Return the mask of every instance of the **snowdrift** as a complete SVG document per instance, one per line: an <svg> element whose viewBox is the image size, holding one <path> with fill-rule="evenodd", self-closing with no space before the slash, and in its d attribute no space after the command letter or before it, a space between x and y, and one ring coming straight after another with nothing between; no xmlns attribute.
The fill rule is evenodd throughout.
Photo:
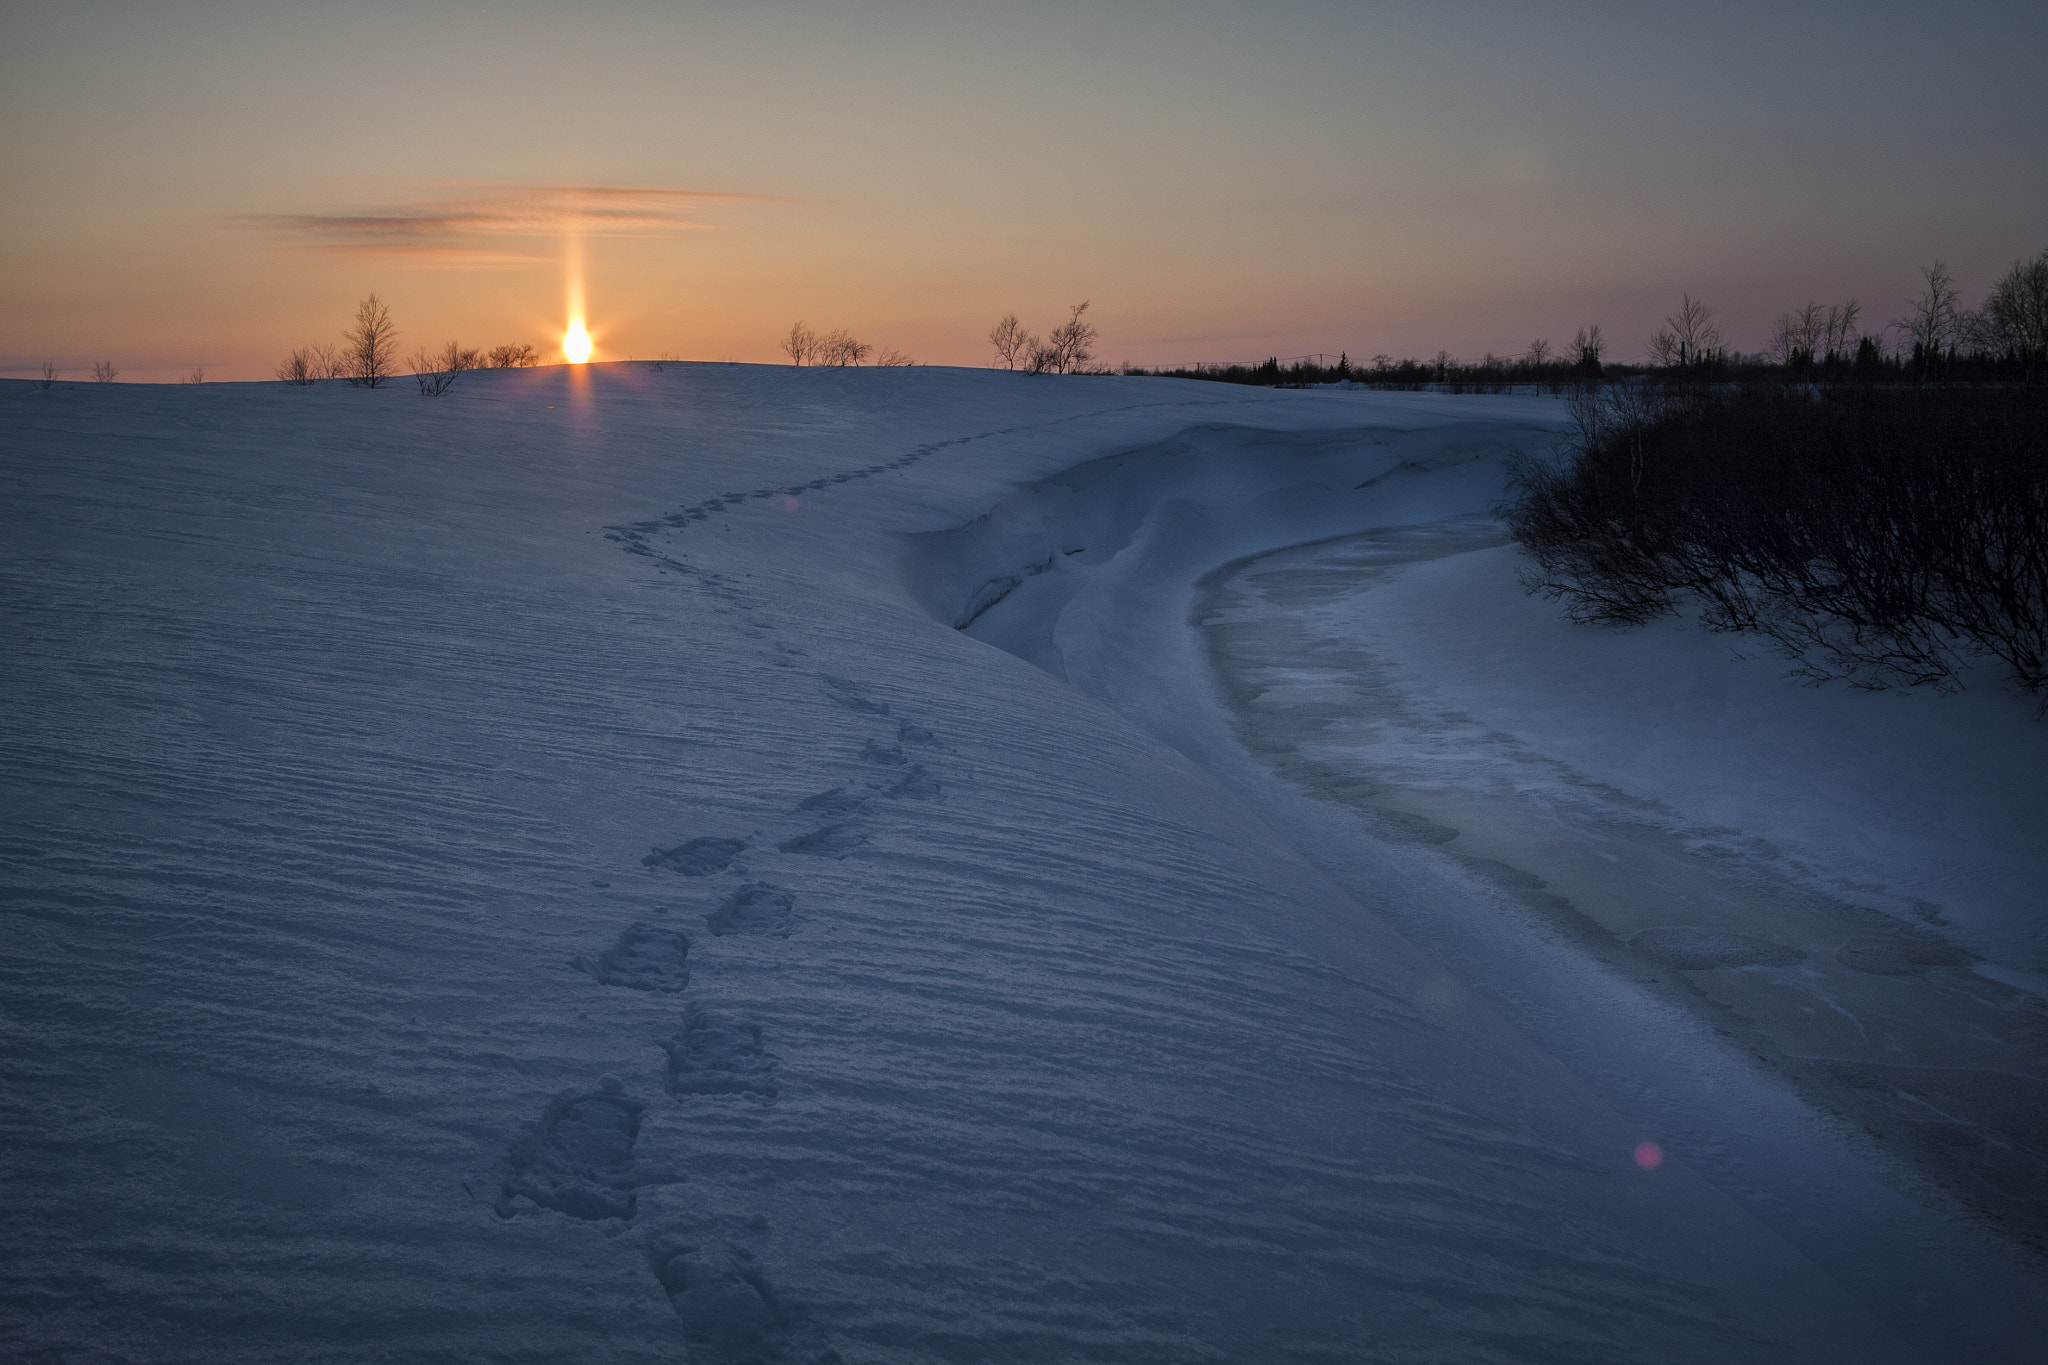
<svg viewBox="0 0 2048 1365"><path fill-rule="evenodd" d="M1542 641L1533 704L1471 660L1473 621L1524 648L1482 515L1505 453L1546 439L1558 416L1544 400L1249 391L1171 381L667 365L479 374L433 402L402 390L1 385L7 705L0 721L5 1028L6 1350L23 1359L921 1361L2032 1359L2043 1347L2040 1262L1906 1154L1857 1137L1683 997L1594 952L1491 855L1433 843L1415 792L1493 785L1505 729L1527 714L1534 748L1564 727L1571 644ZM1908 962L1906 978L1997 990L2015 1066L2040 1064L2014 898L1947 896L1992 908L1929 933L2011 976ZM1561 756L1692 819L1743 826L1763 795L1667 781L1678 761L1627 767L1627 745ZM1397 575L1255 557L1310 541L1395 535L1446 550ZM1349 630L1387 674L1370 731L1320 765L1349 683L1324 649ZM1871 914L1911 901L1918 854L1814 868L1814 883L1892 875ZM2015 747L2035 742L1988 699L1979 725Z"/></svg>

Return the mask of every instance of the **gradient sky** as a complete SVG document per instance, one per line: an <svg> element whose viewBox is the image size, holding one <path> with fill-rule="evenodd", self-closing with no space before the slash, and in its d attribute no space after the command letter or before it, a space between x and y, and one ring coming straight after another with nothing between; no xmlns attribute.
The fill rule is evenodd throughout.
<svg viewBox="0 0 2048 1365"><path fill-rule="evenodd" d="M1506 354L1597 320L1630 359L1684 289L1716 306L1735 347L1760 348L1776 315L1808 300L1861 299L1872 324L1898 317L1924 263L1944 258L1974 300L2014 258L2048 249L2048 5L1753 4L905 3L468 2L7 0L0 58L0 372L111 359L127 379L263 377L291 345L336 337L358 298L374 289L392 306L403 343L559 342L568 254L580 249L599 355L768 361L792 320L850 331L930 363L984 363L988 325L1007 310L1043 331L1074 301L1092 300L1102 359L1150 364L1307 353Z"/></svg>

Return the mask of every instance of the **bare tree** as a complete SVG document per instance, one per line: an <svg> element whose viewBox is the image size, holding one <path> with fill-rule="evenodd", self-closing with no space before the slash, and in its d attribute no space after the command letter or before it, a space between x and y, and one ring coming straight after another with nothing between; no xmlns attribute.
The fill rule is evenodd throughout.
<svg viewBox="0 0 2048 1365"><path fill-rule="evenodd" d="M874 361L875 367L910 367L916 362L907 354L892 347L879 352Z"/></svg>
<svg viewBox="0 0 2048 1365"><path fill-rule="evenodd" d="M534 366L538 360L538 354L530 344L519 343L496 346L488 353L487 361L489 368L521 368Z"/></svg>
<svg viewBox="0 0 2048 1365"><path fill-rule="evenodd" d="M2048 362L2048 249L2031 261L2017 261L1994 285L1980 314L1978 329L1983 348L1991 353L2021 359L2030 377L2039 373L2041 365Z"/></svg>
<svg viewBox="0 0 2048 1365"><path fill-rule="evenodd" d="M312 347L295 348L276 368L275 373L279 380L289 385L305 386L310 385L323 376L318 371Z"/></svg>
<svg viewBox="0 0 2048 1365"><path fill-rule="evenodd" d="M205 383L205 370L203 366L195 366L181 382L188 385L198 385Z"/></svg>
<svg viewBox="0 0 2048 1365"><path fill-rule="evenodd" d="M874 349L871 344L859 341L842 328L815 339L814 364L840 367L860 365Z"/></svg>
<svg viewBox="0 0 2048 1365"><path fill-rule="evenodd" d="M1963 315L1960 305L1960 291L1944 263L1938 260L1922 271L1926 288L1908 301L1909 313L1893 325L1907 343L1928 363L1933 363L1954 350L1962 339Z"/></svg>
<svg viewBox="0 0 2048 1365"><path fill-rule="evenodd" d="M372 292L359 304L354 325L344 333L343 357L347 371L344 377L354 386L376 388L390 381L397 371L396 339L398 335L387 306Z"/></svg>
<svg viewBox="0 0 2048 1365"><path fill-rule="evenodd" d="M111 383L116 379L118 372L109 360L94 363L92 374L93 381L101 383Z"/></svg>
<svg viewBox="0 0 2048 1365"><path fill-rule="evenodd" d="M815 355L818 343L818 337L799 320L793 324L788 334L780 343L780 349L791 358L793 365L801 367Z"/></svg>
<svg viewBox="0 0 2048 1365"><path fill-rule="evenodd" d="M1712 309L1687 293L1682 294L1681 307L1666 318L1664 327L1650 340L1649 349L1652 357L1662 364L1688 366L1706 363L1718 357L1723 346L1723 336L1713 317Z"/></svg>
<svg viewBox="0 0 2048 1365"><path fill-rule="evenodd" d="M1860 304L1853 299L1840 307L1830 306L1822 328L1821 345L1822 358L1829 361L1851 357L1855 352L1860 336L1857 324L1861 313Z"/></svg>
<svg viewBox="0 0 2048 1365"><path fill-rule="evenodd" d="M1574 362L1582 369L1597 373L1607 345L1600 324L1595 323L1589 327L1578 329L1571 347Z"/></svg>
<svg viewBox="0 0 2048 1365"><path fill-rule="evenodd" d="M1039 343L1037 338L1024 329L1015 314L1007 314L990 330L989 341L1006 369L1014 370L1026 362Z"/></svg>
<svg viewBox="0 0 2048 1365"><path fill-rule="evenodd" d="M347 372L347 362L341 349L329 343L316 343L306 348L313 378L324 380L344 379Z"/></svg>
<svg viewBox="0 0 2048 1365"><path fill-rule="evenodd" d="M52 388L58 375L59 371L52 360L47 360L41 365L40 376L36 382L39 388L47 391Z"/></svg>
<svg viewBox="0 0 2048 1365"><path fill-rule="evenodd" d="M439 352L429 352L423 348L415 352L411 362L419 391L426 396L439 396L447 391L459 374L483 366L480 354L476 349L463 349L452 339Z"/></svg>
<svg viewBox="0 0 2048 1365"><path fill-rule="evenodd" d="M1548 361L1552 350L1551 344L1547 339L1537 338L1530 343L1526 353L1527 361L1531 366L1540 368Z"/></svg>
<svg viewBox="0 0 2048 1365"><path fill-rule="evenodd" d="M1090 348L1099 335L1098 329L1082 319L1090 305L1087 300L1071 307L1069 320L1049 333L1048 344L1057 349L1058 369L1062 373L1077 372L1094 356Z"/></svg>

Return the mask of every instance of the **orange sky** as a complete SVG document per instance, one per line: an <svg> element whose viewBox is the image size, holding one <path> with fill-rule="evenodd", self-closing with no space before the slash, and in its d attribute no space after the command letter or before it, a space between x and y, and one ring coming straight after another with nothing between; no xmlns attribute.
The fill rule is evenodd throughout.
<svg viewBox="0 0 2048 1365"><path fill-rule="evenodd" d="M2048 124L2048 19L2039 5L1805 5L1507 4L895 4L457 3L79 3L13 13L0 63L7 193L0 223L0 372L112 360L127 379L262 378L290 346L336 337L359 297L374 289L392 306L405 346L560 340L571 242L579 244L598 355L768 361L792 321L839 329L932 363L984 363L987 326L1008 310L1042 331L1084 298L1102 329L1101 359L1149 364L1347 349L1354 355L1510 352L1597 320L1631 357L1684 288L1716 305L1736 346L1758 348L1776 314L1811 299L1861 298L1873 323L1897 316L1922 264L1945 257L1973 298L2011 259L2048 248L2048 187L2037 131Z"/></svg>

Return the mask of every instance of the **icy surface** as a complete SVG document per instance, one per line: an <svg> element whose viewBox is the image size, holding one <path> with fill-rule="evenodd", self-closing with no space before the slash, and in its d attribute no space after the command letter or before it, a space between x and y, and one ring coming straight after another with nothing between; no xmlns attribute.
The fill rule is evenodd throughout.
<svg viewBox="0 0 2048 1365"><path fill-rule="evenodd" d="M921 1361L2032 1359L2043 1348L2040 1263L1814 1107L1749 1053L1563 932L1502 874L1302 781L1256 742L1200 622L1222 565L1304 540L1467 518L1497 493L1499 458L1555 423L1546 401L1256 392L1162 381L674 366L472 375L449 396L248 386L0 388L0 597L8 703L1 714L1 1169L10 1197L0 1348L15 1359ZM1785 970L1779 933L1692 920L1637 947L1703 975ZM1857 980L1916 982L1967 970L1920 960L1943 945L1996 957L1997 907L1956 936L1845 948ZM1640 793L1685 811L1685 788Z"/></svg>

